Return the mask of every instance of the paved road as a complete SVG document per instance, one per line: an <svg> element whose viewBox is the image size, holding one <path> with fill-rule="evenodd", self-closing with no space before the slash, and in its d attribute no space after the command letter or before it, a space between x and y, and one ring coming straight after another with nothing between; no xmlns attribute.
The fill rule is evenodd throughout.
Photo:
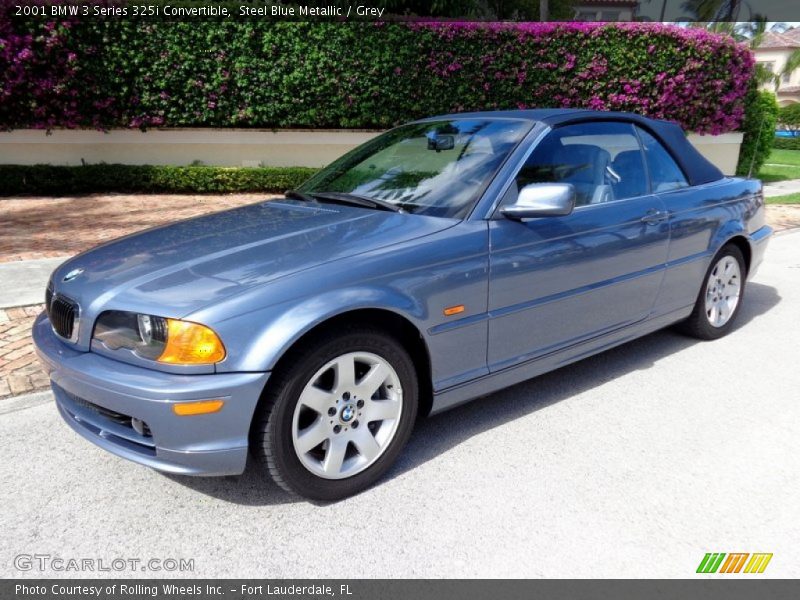
<svg viewBox="0 0 800 600"><path fill-rule="evenodd" d="M691 577L705 552L774 552L765 576L800 577L800 353L800 232L774 238L766 263L750 287L740 328L724 340L702 344L669 332L659 333L422 423L392 476L373 490L339 504L323 506L293 501L252 470L240 478L198 479L165 476L106 454L74 435L57 417L50 402L0 415L0 507L0 576L20 576L11 563L16 553L48 553L65 558L195 558L196 576L323 577L457 577Z"/></svg>

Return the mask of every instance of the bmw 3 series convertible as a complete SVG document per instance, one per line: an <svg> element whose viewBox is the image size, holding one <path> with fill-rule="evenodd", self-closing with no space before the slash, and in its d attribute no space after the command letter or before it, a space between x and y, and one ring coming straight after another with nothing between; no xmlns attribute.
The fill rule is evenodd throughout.
<svg viewBox="0 0 800 600"><path fill-rule="evenodd" d="M163 471L189 475L242 474L249 455L280 487L307 498L331 502L359 492L378 481L398 457L420 416L437 413L671 325L706 341L730 333L743 303L746 283L762 260L771 229L766 225L761 182L725 176L693 148L678 125L625 113L554 109L468 113L432 117L394 128L346 154L286 196L153 229L113 241L76 256L55 270L46 290L46 308L32 328L37 352L49 373L58 411L75 432L114 454Z"/></svg>

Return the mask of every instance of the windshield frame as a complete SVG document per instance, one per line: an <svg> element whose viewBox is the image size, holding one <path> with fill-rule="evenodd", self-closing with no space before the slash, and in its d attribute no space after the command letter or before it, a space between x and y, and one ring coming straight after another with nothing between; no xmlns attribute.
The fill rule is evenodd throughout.
<svg viewBox="0 0 800 600"><path fill-rule="evenodd" d="M460 220L466 220L472 217L476 208L482 201L487 191L505 169L510 160L516 155L520 147L529 138L529 134L536 124L536 121L520 117L496 116L489 114L478 116L474 113L466 114L444 115L407 122L382 132L337 158L296 188L298 192L309 194L323 191L313 189L316 185L326 178L331 170L338 164L344 165L351 161L350 169L373 154L377 154L380 150L361 156L370 145L380 138L396 132L400 129L416 125L423 125L443 122L483 120L493 122L514 122L521 125L517 139L504 155L498 164L484 179L481 185L477 187L468 201L464 203L456 215L441 215L403 210L405 214Z"/></svg>

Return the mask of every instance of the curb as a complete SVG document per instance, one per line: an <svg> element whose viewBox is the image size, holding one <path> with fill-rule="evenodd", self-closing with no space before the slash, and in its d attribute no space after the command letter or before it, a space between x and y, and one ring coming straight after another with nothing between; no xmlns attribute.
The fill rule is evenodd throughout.
<svg viewBox="0 0 800 600"><path fill-rule="evenodd" d="M793 227L787 228L774 232L774 234L772 235L779 236L791 234L792 234L800 232L800 226L796 226L798 227Z"/></svg>
<svg viewBox="0 0 800 600"><path fill-rule="evenodd" d="M22 395L8 397L4 399L0 399L0 415L16 412L27 409L47 403L53 400L53 396L51 390L42 390L44 391L34 392Z"/></svg>

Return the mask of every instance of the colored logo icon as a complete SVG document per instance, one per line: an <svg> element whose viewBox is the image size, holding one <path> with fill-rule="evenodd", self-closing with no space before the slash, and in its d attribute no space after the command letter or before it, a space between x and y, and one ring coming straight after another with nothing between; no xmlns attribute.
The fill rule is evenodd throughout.
<svg viewBox="0 0 800 600"><path fill-rule="evenodd" d="M698 573L723 573L727 574L738 573L759 574L764 572L773 555L772 553L706 553L696 571Z"/></svg>

